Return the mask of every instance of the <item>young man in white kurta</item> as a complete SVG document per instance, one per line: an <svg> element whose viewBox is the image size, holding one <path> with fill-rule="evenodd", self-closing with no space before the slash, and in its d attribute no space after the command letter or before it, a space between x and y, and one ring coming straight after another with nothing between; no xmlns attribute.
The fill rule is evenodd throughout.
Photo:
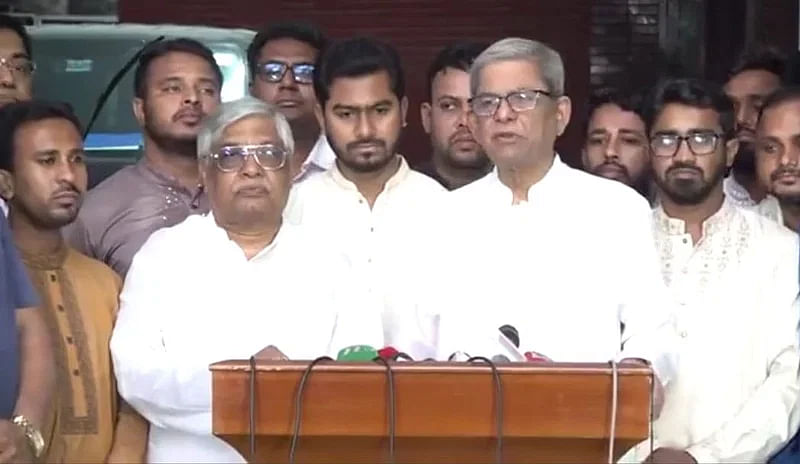
<svg viewBox="0 0 800 464"><path fill-rule="evenodd" d="M798 238L793 232L754 211L737 206L723 194L722 175L736 153L736 140L730 137L733 106L714 84L689 80L667 81L657 94L649 124L653 170L662 203L653 210L652 223L663 276L678 309L676 316L681 364L674 383L666 390L664 410L654 425L654 449L680 450L697 462L763 462L790 438L790 413L798 398L797 296L798 292ZM637 457L643 460L649 453L649 443L638 448Z"/></svg>
<svg viewBox="0 0 800 464"><path fill-rule="evenodd" d="M184 222L153 234L135 257L121 296L121 307L110 345L120 393L151 424L148 451L148 462L245 462L230 445L212 435L211 373L208 365L222 360L247 359L269 344L277 347L290 358L310 360L323 355L335 357L338 350L348 345L363 344L379 346L383 338L380 316L361 311L349 296L337 259L291 225L283 224L281 218L291 182L286 159L292 148L290 127L274 106L249 97L222 105L219 112L206 121L197 142L202 173L212 207L212 213L190 217Z"/></svg>
<svg viewBox="0 0 800 464"><path fill-rule="evenodd" d="M330 249L342 254L347 262L346 279L360 287L363 304L385 318L386 345L404 344L395 348L419 358L430 354L432 347L417 340L397 340L392 329L404 316L404 311L391 303L388 294L403 284L395 279L397 269L416 245L414 237L426 230L430 219L430 205L446 190L434 180L409 168L407 161L396 150L405 119L408 104L402 84L402 71L396 51L386 44L366 39L355 39L336 43L323 51L315 77L318 104L317 113L337 160L331 169L296 186L292 194L286 214L287 219L313 234Z"/></svg>

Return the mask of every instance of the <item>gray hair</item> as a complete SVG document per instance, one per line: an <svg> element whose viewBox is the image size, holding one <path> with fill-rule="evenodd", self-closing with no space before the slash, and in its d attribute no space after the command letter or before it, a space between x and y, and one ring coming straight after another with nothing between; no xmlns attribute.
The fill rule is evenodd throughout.
<svg viewBox="0 0 800 464"><path fill-rule="evenodd" d="M514 60L526 60L535 63L539 68L548 91L557 97L564 95L564 68L562 59L559 53L545 44L533 40L518 38L506 38L492 44L477 57L470 69L470 87L472 95L476 95L480 82L480 74L484 67L494 62Z"/></svg>
<svg viewBox="0 0 800 464"><path fill-rule="evenodd" d="M247 96L237 100L222 103L217 110L206 118L201 125L197 140L197 153L198 159L204 159L211 155L212 150L219 142L225 129L236 122L250 116L263 116L274 121L278 135L286 151L290 156L294 151L294 140L290 126L286 118L276 106L253 97Z"/></svg>

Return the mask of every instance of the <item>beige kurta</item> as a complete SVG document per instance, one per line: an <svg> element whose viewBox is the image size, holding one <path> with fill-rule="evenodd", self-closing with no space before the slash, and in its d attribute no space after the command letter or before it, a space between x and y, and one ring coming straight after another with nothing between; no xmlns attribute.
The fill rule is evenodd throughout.
<svg viewBox="0 0 800 464"><path fill-rule="evenodd" d="M109 350L109 342L117 311L121 280L112 270L103 264L66 247L51 255L33 255L21 249L21 255L40 297L53 343L57 369L57 392L50 421L44 425L42 432L47 444L44 462L52 463L105 462L112 448L115 433L146 433L146 428L137 426L127 431L115 431L118 424L118 401ZM129 458L133 461L143 454L143 450L130 450ZM142 437L136 441L143 444L147 441ZM121 420L120 424L132 424L127 420Z"/></svg>

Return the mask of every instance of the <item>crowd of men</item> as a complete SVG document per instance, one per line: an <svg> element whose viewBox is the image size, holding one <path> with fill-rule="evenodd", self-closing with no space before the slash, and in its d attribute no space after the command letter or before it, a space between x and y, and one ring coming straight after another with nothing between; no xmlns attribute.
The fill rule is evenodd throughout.
<svg viewBox="0 0 800 464"><path fill-rule="evenodd" d="M0 225L0 462L244 462L234 449L211 434L211 363L249 357L270 344L292 359L312 359L354 345L393 346L416 359L459 360L461 355L513 355L497 327L513 325L519 353L560 362L630 361L651 365L657 377L654 439L629 450L623 462L796 462L800 453L793 438L800 424L798 326L800 318L800 89L785 85L781 57L769 51L745 55L726 83L667 77L646 92L602 91L593 97L582 156L585 172L565 165L553 146L572 119L572 102L565 92L563 63L557 51L533 39L507 38L491 44L457 43L441 51L429 68L427 101L418 109L432 148L430 162L414 170L397 148L409 108L401 62L393 46L366 37L329 41L312 25L291 22L271 25L256 35L248 51L252 96L221 103L222 74L210 50L192 39L171 39L148 45L136 67L132 108L143 133L143 157L88 191L81 123L67 105L36 100L32 82L34 56L24 27L0 15L0 194L8 210Z"/></svg>

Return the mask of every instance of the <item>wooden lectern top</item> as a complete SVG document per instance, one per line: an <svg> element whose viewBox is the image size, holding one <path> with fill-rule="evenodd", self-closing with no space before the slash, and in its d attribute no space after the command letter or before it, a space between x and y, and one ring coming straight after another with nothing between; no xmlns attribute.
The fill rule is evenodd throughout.
<svg viewBox="0 0 800 464"><path fill-rule="evenodd" d="M503 391L503 459L504 463L559 462L607 462L611 421L612 371L608 364L514 363L498 365ZM496 434L495 382L490 367L485 364L423 362L391 364L395 385L396 463L494 463ZM296 463L388 463L389 406L386 367L377 363L352 363L330 362L315 366L305 386ZM212 365L213 381L213 431L252 462L287 463L294 424L296 392L308 362L288 361L256 361L254 414L255 420L256 456L249 456L251 377L249 361L227 361ZM618 365L618 404L616 424L615 459L650 434L653 371L636 363Z"/></svg>

